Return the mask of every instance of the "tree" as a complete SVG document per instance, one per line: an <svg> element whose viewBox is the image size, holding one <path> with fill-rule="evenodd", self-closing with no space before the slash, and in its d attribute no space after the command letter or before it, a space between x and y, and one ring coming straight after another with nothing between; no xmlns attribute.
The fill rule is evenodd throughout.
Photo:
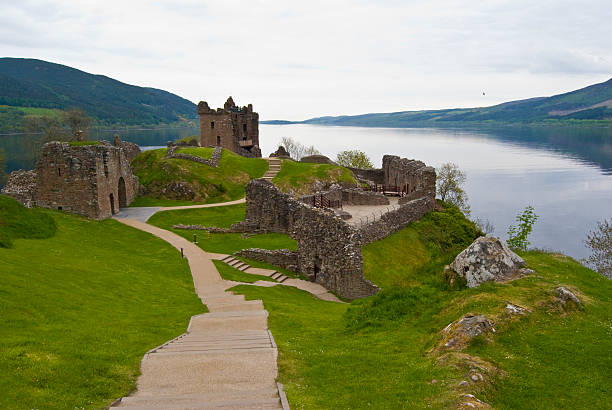
<svg viewBox="0 0 612 410"><path fill-rule="evenodd" d="M282 145L290 156L292 158L299 161L302 157L312 155L316 155L320 154L319 150L312 146L307 147L290 137L282 137L281 140L280 145Z"/></svg>
<svg viewBox="0 0 612 410"><path fill-rule="evenodd" d="M467 178L465 173L454 163L444 163L437 171L436 190L438 195L442 201L456 206L466 215L470 215L470 208L467 194L463 188Z"/></svg>
<svg viewBox="0 0 612 410"><path fill-rule="evenodd" d="M93 120L91 117L86 116L83 110L78 108L72 108L65 111L63 115L63 121L70 130L70 136L74 138L74 139L78 139L82 137L82 135L87 135L89 132L89 128Z"/></svg>
<svg viewBox="0 0 612 410"><path fill-rule="evenodd" d="M533 208L530 204L521 213L516 216L517 226L510 225L508 229L508 237L507 243L511 248L525 251L530 244L527 238L532 231L534 225L538 218Z"/></svg>
<svg viewBox="0 0 612 410"><path fill-rule="evenodd" d="M337 154L336 161L341 166L357 168L364 169L372 169L373 165L370 159L367 154L361 151L357 150L346 150Z"/></svg>
<svg viewBox="0 0 612 410"><path fill-rule="evenodd" d="M495 226L487 219L486 219L477 218L473 221L481 231L487 236L491 234L495 231Z"/></svg>
<svg viewBox="0 0 612 410"><path fill-rule="evenodd" d="M598 220L596 229L588 233L585 243L592 253L587 261L597 272L605 276L609 279L612 279L612 217L609 221L605 220L601 223Z"/></svg>

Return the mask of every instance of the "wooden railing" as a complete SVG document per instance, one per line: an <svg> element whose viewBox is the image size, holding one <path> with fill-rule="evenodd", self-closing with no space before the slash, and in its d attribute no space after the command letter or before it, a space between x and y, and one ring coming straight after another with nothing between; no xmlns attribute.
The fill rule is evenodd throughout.
<svg viewBox="0 0 612 410"><path fill-rule="evenodd" d="M342 200L331 200L326 196L322 194L316 194L312 196L312 200L311 205L318 208L342 208Z"/></svg>
<svg viewBox="0 0 612 410"><path fill-rule="evenodd" d="M366 191L380 192L386 195L396 195L402 197L406 196L408 193L408 189L409 189L408 185L400 186L382 185L378 185L365 187L363 189Z"/></svg>

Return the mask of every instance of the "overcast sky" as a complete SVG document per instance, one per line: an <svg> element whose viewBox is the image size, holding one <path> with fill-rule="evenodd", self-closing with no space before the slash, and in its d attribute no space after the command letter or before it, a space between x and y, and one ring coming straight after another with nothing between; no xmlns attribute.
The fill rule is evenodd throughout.
<svg viewBox="0 0 612 410"><path fill-rule="evenodd" d="M229 94L240 105L252 103L262 119L306 119L314 116L491 105L509 100L558 94L612 78L612 0L410 1L389 0L367 1L233 1L229 0L115 1L54 1L0 0L0 56L37 58L67 65L95 74L103 74L127 83L164 89L195 102L206 100L213 107L221 106Z"/></svg>

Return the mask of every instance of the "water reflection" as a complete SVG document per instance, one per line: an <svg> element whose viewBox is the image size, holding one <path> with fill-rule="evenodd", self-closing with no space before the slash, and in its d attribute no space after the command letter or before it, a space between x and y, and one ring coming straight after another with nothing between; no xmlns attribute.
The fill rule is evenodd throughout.
<svg viewBox="0 0 612 410"><path fill-rule="evenodd" d="M561 251L577 258L586 257L588 252L583 243L586 233L595 226L595 221L612 217L612 128L511 128L478 130L462 129L403 129L317 126L313 125L260 125L260 139L263 155L275 151L282 136L292 137L306 145L314 145L324 154L334 158L337 152L347 149L359 149L367 152L378 167L383 155L391 153L405 157L419 159L435 167L445 162L454 162L466 171L468 177L467 188L473 216L490 220L496 227L495 235L504 237L508 226L513 223L515 215L528 204L534 205L539 218L532 235L532 245ZM158 130L98 131L92 136L110 141L116 132L125 140L135 142L142 146L165 146L167 141L200 133L197 128L188 127ZM32 142L41 136L2 136L0 146L6 152L7 170L32 168L34 160L31 150Z"/></svg>

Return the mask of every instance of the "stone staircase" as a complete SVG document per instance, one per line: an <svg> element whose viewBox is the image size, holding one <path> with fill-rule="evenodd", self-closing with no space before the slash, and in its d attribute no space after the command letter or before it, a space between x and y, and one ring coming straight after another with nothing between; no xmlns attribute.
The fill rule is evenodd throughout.
<svg viewBox="0 0 612 410"><path fill-rule="evenodd" d="M211 291L209 295L201 295L201 299L211 312L192 317L186 333L146 353L141 363L142 375L138 381L137 393L119 400L110 407L133 409L287 409L288 405L281 386L274 382L277 350L273 337L267 328L267 314L261 300L246 301L244 296ZM183 371L168 372L169 368L178 368Z"/></svg>
<svg viewBox="0 0 612 410"><path fill-rule="evenodd" d="M281 167L281 160L278 158L267 158L268 164L269 162L269 167L268 171L264 174L262 178L268 180L269 180L273 179L276 174L280 171Z"/></svg>
<svg viewBox="0 0 612 410"><path fill-rule="evenodd" d="M252 267L248 264L236 258L231 255L227 255L227 256L220 260L225 263L237 269L246 273L255 274L269 277L270 278L279 283L285 282L289 277L279 272L274 270L257 268Z"/></svg>

